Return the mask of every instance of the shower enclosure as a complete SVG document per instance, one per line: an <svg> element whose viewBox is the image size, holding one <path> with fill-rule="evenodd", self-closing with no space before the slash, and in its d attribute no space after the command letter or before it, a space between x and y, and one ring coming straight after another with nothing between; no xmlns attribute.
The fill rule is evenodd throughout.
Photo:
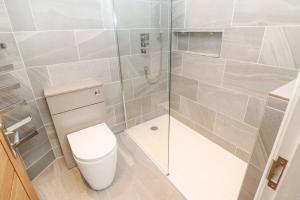
<svg viewBox="0 0 300 200"><path fill-rule="evenodd" d="M292 57L300 52L298 45L294 45L300 32L298 26L285 26L293 17L287 18L285 22L271 17L276 15L265 16L264 5L258 6L251 1L248 6L251 12L243 7L243 0L236 1L174 0L114 0L114 21L119 56L115 62L119 65L122 87L126 127L125 131L130 137L188 199L253 199L283 118L289 99L276 94L277 89L291 84L298 74L298 58ZM281 49L285 49L288 54L283 53ZM259 15L263 19L256 19Z"/></svg>
<svg viewBox="0 0 300 200"><path fill-rule="evenodd" d="M127 130L126 131L130 136L158 166L164 173L168 174L168 158L169 110L170 54L170 11L171 1L149 1L127 0L114 0L115 22L116 37L118 43L119 63L120 67L123 91L123 99Z"/></svg>

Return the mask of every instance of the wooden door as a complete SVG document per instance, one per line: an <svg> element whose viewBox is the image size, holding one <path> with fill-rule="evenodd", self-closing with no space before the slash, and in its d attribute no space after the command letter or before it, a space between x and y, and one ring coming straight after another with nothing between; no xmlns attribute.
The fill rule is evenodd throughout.
<svg viewBox="0 0 300 200"><path fill-rule="evenodd" d="M24 167L18 155L15 157L12 152L6 141L2 130L0 128L0 200L38 200L37 192L36 193Z"/></svg>

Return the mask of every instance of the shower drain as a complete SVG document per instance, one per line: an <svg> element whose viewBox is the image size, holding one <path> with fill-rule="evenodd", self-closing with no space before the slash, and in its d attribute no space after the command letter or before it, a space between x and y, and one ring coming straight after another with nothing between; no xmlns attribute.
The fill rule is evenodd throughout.
<svg viewBox="0 0 300 200"><path fill-rule="evenodd" d="M153 131L157 131L159 128L156 126L152 126L149 128Z"/></svg>

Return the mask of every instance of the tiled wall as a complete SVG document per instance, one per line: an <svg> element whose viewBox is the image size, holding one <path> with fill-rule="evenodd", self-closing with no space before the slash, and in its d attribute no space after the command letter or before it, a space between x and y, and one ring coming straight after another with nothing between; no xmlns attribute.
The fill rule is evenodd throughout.
<svg viewBox="0 0 300 200"><path fill-rule="evenodd" d="M300 2L295 0L225 0L173 0L173 54L181 61L180 65L172 66L171 101L172 115L242 159L248 162L254 147L265 110L265 106L268 93L295 78L298 72L300 53L299 27L300 23Z"/></svg>
<svg viewBox="0 0 300 200"><path fill-rule="evenodd" d="M252 153L246 173L239 198L239 200L252 200L254 197L269 157L276 138L287 107L289 101L280 98L269 96L267 99L265 110L261 125L259 129L259 134L255 144L253 153Z"/></svg>
<svg viewBox="0 0 300 200"><path fill-rule="evenodd" d="M169 65L169 39L168 35L169 31L169 18L170 0L165 0L158 1L156 0L115 0L117 28L117 32L120 51L122 76L124 85L124 99L126 114L126 120L128 128L166 113L168 112L168 96L169 92L168 85L169 75L168 77ZM146 54L141 54L141 42L140 38L142 33L149 33L150 37L149 42L149 47ZM151 83L145 78L144 66L149 66ZM162 57L162 69L160 73L160 67L161 47L163 52ZM160 32L162 32L162 37L160 40ZM154 79L156 83L152 83Z"/></svg>
<svg viewBox="0 0 300 200"><path fill-rule="evenodd" d="M87 79L97 79L103 81L106 100L109 126L116 132L123 130L125 126L121 94L121 87L118 68L116 61L117 54L112 21L112 8L110 0L28 0L0 0L0 41L7 43L8 49L0 52L0 65L14 63L15 69L10 73L20 80L22 86L16 94L28 101L30 110L34 117L34 126L39 129L40 134L19 149L30 176L34 177L56 157L62 156L55 131L43 93L43 88L49 86L75 82Z"/></svg>

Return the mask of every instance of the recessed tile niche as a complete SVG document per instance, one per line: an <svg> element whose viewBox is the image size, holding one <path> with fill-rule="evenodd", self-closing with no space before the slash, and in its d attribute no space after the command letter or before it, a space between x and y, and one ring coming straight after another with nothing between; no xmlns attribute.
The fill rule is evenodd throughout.
<svg viewBox="0 0 300 200"><path fill-rule="evenodd" d="M223 35L223 31L178 31L174 32L174 40L177 41L175 45L175 49L177 47L178 50L184 51L188 51L206 56L216 57L220 57L221 47Z"/></svg>

